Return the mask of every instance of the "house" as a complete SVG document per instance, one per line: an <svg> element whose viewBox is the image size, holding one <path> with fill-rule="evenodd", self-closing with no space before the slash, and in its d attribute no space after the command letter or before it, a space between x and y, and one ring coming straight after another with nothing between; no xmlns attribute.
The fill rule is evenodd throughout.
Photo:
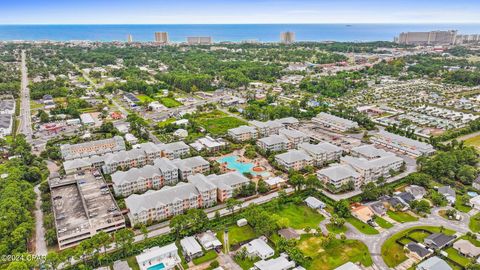
<svg viewBox="0 0 480 270"><path fill-rule="evenodd" d="M383 216L387 213L387 209L382 201L378 201L370 204L369 206L374 213L379 216Z"/></svg>
<svg viewBox="0 0 480 270"><path fill-rule="evenodd" d="M136 138L133 134L129 133L128 132L125 136L125 140L132 145L135 144L139 143L138 142L138 138Z"/></svg>
<svg viewBox="0 0 480 270"><path fill-rule="evenodd" d="M86 126L91 126L95 125L95 121L93 117L90 113L84 113L80 115L81 122Z"/></svg>
<svg viewBox="0 0 480 270"><path fill-rule="evenodd" d="M404 249L408 250L411 254L413 256L419 260L421 260L430 255L431 253L432 255L432 251L428 250L424 245L411 241L413 242L409 242L406 246L405 244Z"/></svg>
<svg viewBox="0 0 480 270"><path fill-rule="evenodd" d="M144 250L140 255L136 256L137 262L141 270L146 270L153 266L162 264L165 267L162 269L168 270L175 269L177 265L181 264L181 260L178 254L178 249L174 242L170 244L162 247L157 246L149 249Z"/></svg>
<svg viewBox="0 0 480 270"><path fill-rule="evenodd" d="M351 211L352 216L356 217L356 218L365 223L370 223L375 215L373 211L368 207L364 205L359 205L361 206L354 207Z"/></svg>
<svg viewBox="0 0 480 270"><path fill-rule="evenodd" d="M9 135L12 134L13 124L13 118L11 114L0 114L0 137L4 137Z"/></svg>
<svg viewBox="0 0 480 270"><path fill-rule="evenodd" d="M400 197L396 196L392 197L388 197L386 200L390 206L392 208L397 211L405 211L409 209L409 204L404 201Z"/></svg>
<svg viewBox="0 0 480 270"><path fill-rule="evenodd" d="M201 245L205 250L217 249L222 246L222 244L215 235L216 234L209 230L207 231L196 235L196 238Z"/></svg>
<svg viewBox="0 0 480 270"><path fill-rule="evenodd" d="M305 202L310 208L315 209L323 209L326 205L325 203L321 201L314 197L310 196L305 199Z"/></svg>
<svg viewBox="0 0 480 270"><path fill-rule="evenodd" d="M480 195L476 196L470 199L470 204L474 209L479 210L480 210Z"/></svg>
<svg viewBox="0 0 480 270"><path fill-rule="evenodd" d="M205 136L204 138L200 138L195 141L194 143L190 144L195 150L200 151L204 149L205 149L209 152L216 152L224 148L227 144L227 142L222 139L215 139L209 136Z"/></svg>
<svg viewBox="0 0 480 270"><path fill-rule="evenodd" d="M275 161L281 166L282 166L287 170L300 170L306 167L307 166L312 166L313 164L313 160L309 155L302 151L298 150L289 150L288 152L276 155L275 157Z"/></svg>
<svg viewBox="0 0 480 270"><path fill-rule="evenodd" d="M414 185L410 185L405 188L405 192L407 192L411 194L414 198L414 200L419 200L423 198L426 194L426 189L420 186Z"/></svg>
<svg viewBox="0 0 480 270"><path fill-rule="evenodd" d="M122 261L118 260L113 263L113 270L131 270L133 269L129 266L127 261Z"/></svg>
<svg viewBox="0 0 480 270"><path fill-rule="evenodd" d="M401 200L407 204L411 204L409 203L415 200L415 198L411 193L407 192L402 192L398 194L395 196L401 199Z"/></svg>
<svg viewBox="0 0 480 270"><path fill-rule="evenodd" d="M452 270L452 267L449 266L448 263L436 256L434 256L424 261L417 265L416 270Z"/></svg>
<svg viewBox="0 0 480 270"><path fill-rule="evenodd" d="M473 181L472 185L475 189L480 190L480 175L478 175L476 179Z"/></svg>
<svg viewBox="0 0 480 270"><path fill-rule="evenodd" d="M456 200L456 193L454 189L453 189L449 186L442 186L444 187L439 187L438 190L439 193L444 196L444 197L448 202L450 204L454 204Z"/></svg>
<svg viewBox="0 0 480 270"><path fill-rule="evenodd" d="M187 260L188 261L194 258L195 258L199 257L203 255L203 251L201 246L193 236L189 236L184 238L180 240L180 245L182 248L183 254Z"/></svg>
<svg viewBox="0 0 480 270"><path fill-rule="evenodd" d="M476 257L480 255L480 247L478 247L474 245L469 241L468 240L460 239L453 244L453 248L459 252L461 254L468 257Z"/></svg>
<svg viewBox="0 0 480 270"><path fill-rule="evenodd" d="M334 269L335 270L361 270L361 268L355 264L351 262L348 262Z"/></svg>
<svg viewBox="0 0 480 270"><path fill-rule="evenodd" d="M278 257L273 259L265 260L261 260L257 262L254 263L254 268L260 270L287 270L291 269L295 267L295 262L287 259L286 256L280 256Z"/></svg>
<svg viewBox="0 0 480 270"><path fill-rule="evenodd" d="M300 239L300 234L299 234L292 228L286 228L279 230L278 233L280 236L287 240L296 239Z"/></svg>
<svg viewBox="0 0 480 270"><path fill-rule="evenodd" d="M183 139L187 137L188 137L188 131L184 129L180 128L181 129L177 129L173 134L173 136L178 137Z"/></svg>
<svg viewBox="0 0 480 270"><path fill-rule="evenodd" d="M263 260L267 259L271 257L275 254L274 250L267 244L267 240L262 239L265 237L260 237L249 242L242 247L246 248L247 253L249 257L253 258L258 257Z"/></svg>
<svg viewBox="0 0 480 270"><path fill-rule="evenodd" d="M237 220L236 224L237 224L238 227L242 227L248 225L248 221L244 218Z"/></svg>
<svg viewBox="0 0 480 270"><path fill-rule="evenodd" d="M149 102L148 107L149 109L156 112L161 111L167 109L165 106L158 101L154 101L150 103Z"/></svg>
<svg viewBox="0 0 480 270"><path fill-rule="evenodd" d="M434 233L424 238L424 242L429 248L436 249L441 249L451 244L456 238L457 237L453 236L446 235L442 233Z"/></svg>

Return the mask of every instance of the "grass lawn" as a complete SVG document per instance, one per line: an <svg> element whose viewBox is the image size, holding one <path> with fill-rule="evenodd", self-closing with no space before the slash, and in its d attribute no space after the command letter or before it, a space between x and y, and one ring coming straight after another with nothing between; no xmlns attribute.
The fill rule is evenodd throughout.
<svg viewBox="0 0 480 270"><path fill-rule="evenodd" d="M450 247L444 250L448 253L448 258L461 265L464 267L469 264L470 264L470 259L458 253L453 247Z"/></svg>
<svg viewBox="0 0 480 270"><path fill-rule="evenodd" d="M242 227L239 227L235 225L228 227L229 241L230 246L250 240L256 237L257 236L251 227L251 226L247 225ZM217 231L217 236L223 245L224 241L223 235L224 235L223 231L219 231L218 233Z"/></svg>
<svg viewBox="0 0 480 270"><path fill-rule="evenodd" d="M136 96L140 101L140 102L144 103L142 102L153 102L154 100L154 99L148 96L143 94L140 94Z"/></svg>
<svg viewBox="0 0 480 270"><path fill-rule="evenodd" d="M253 268L255 262L259 261L261 259L257 258L252 260L252 259L247 258L244 260L240 260L236 258L234 258L234 261L244 270L248 270L252 268Z"/></svg>
<svg viewBox="0 0 480 270"><path fill-rule="evenodd" d="M336 226L330 223L326 225L327 230L330 232L337 234L344 233L346 232L348 228L344 225L341 227Z"/></svg>
<svg viewBox="0 0 480 270"><path fill-rule="evenodd" d="M464 205L461 201L461 195L456 195L456 199L454 207L457 210L462 212L467 213L472 209L472 207Z"/></svg>
<svg viewBox="0 0 480 270"><path fill-rule="evenodd" d="M127 258L127 262L131 269L134 270L140 270L140 268L136 260L136 257L134 256L132 256Z"/></svg>
<svg viewBox="0 0 480 270"><path fill-rule="evenodd" d="M384 219L378 216L376 216L375 219L374 219L377 224L381 227L385 229L388 229L393 227L393 224L392 224Z"/></svg>
<svg viewBox="0 0 480 270"><path fill-rule="evenodd" d="M473 146L477 149L480 149L480 135L478 136L472 137L467 139L467 140L464 141L465 145L472 146Z"/></svg>
<svg viewBox="0 0 480 270"><path fill-rule="evenodd" d="M469 227L473 232L479 232L480 230L480 213L478 213L476 214L470 218Z"/></svg>
<svg viewBox="0 0 480 270"><path fill-rule="evenodd" d="M203 264L203 263L211 261L217 258L218 256L215 250L210 250L206 252L205 253L203 256L193 259L193 264L198 265Z"/></svg>
<svg viewBox="0 0 480 270"><path fill-rule="evenodd" d="M353 225L356 228L361 232L368 235L374 235L379 233L376 229L369 225L361 221L354 217L348 217L350 218L346 218L346 221Z"/></svg>
<svg viewBox="0 0 480 270"><path fill-rule="evenodd" d="M404 252L403 246L400 245L395 241L402 238L411 232L420 229L424 229L433 232L433 233L442 231L440 227L428 226L419 226L417 227L413 227L395 234L385 241L381 249L381 254L383 259L387 265L391 268L395 267L407 259L407 258ZM413 238L424 239L422 233L415 232L409 235ZM452 235L456 232L445 228L442 232L448 235Z"/></svg>
<svg viewBox="0 0 480 270"><path fill-rule="evenodd" d="M182 105L182 103L172 98L168 97L163 97L159 99L160 103L161 103L167 107L167 108L171 108L178 107Z"/></svg>
<svg viewBox="0 0 480 270"><path fill-rule="evenodd" d="M365 266L368 266L372 265L372 260L367 247L362 242L355 240L347 240L343 241L335 238L328 246L322 248L322 241L323 237L319 236L304 235L297 246L303 254L312 258L312 261L310 265L306 267L309 270L321 270L334 269L344 264L349 261L355 262L359 262Z"/></svg>
<svg viewBox="0 0 480 270"><path fill-rule="evenodd" d="M289 218L289 226L295 229L303 229L307 227L314 229L318 228L319 223L325 219L324 216L313 210L305 205L297 205L292 203L283 206L281 210L275 213L281 217Z"/></svg>
<svg viewBox="0 0 480 270"><path fill-rule="evenodd" d="M200 114L195 120L199 125L204 127L208 132L214 135L222 135L227 133L228 129L235 128L242 125L246 125L246 122L234 117L229 116L221 111L216 110L208 113Z"/></svg>
<svg viewBox="0 0 480 270"><path fill-rule="evenodd" d="M416 221L419 219L405 212L396 212L389 210L388 209L387 213L390 218L398 222L403 223Z"/></svg>

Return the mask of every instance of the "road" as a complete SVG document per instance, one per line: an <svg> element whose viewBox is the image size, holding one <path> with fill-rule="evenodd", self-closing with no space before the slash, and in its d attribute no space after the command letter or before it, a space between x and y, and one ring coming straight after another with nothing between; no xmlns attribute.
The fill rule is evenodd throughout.
<svg viewBox="0 0 480 270"><path fill-rule="evenodd" d="M33 134L31 122L30 99L30 91L28 87L28 71L26 65L26 55L25 51L21 51L21 94L20 113L19 120L18 132L26 136L28 142L32 142L32 134Z"/></svg>
<svg viewBox="0 0 480 270"><path fill-rule="evenodd" d="M348 239L354 239L359 240L366 244L371 254L374 264L380 269L390 269L385 263L381 255L381 248L384 242L393 235L406 229L418 226L442 226L446 228L455 230L456 232L464 234L470 231L468 227L470 217L468 214L460 213L462 217L462 221L457 221L447 220L438 215L438 211L442 210L447 208L434 208L431 213L425 218L421 218L417 221L413 222L401 223L396 224L391 228L376 235L366 235L360 232L350 224L346 223L348 230L345 234Z"/></svg>
<svg viewBox="0 0 480 270"><path fill-rule="evenodd" d="M41 193L39 189L40 185L41 184L39 184L34 187L34 191L36 195L35 210L34 214L35 216L36 227L35 232L35 254L38 255L46 255L48 252L45 237L45 230L43 224L43 213L41 209L41 203L42 205L41 197Z"/></svg>

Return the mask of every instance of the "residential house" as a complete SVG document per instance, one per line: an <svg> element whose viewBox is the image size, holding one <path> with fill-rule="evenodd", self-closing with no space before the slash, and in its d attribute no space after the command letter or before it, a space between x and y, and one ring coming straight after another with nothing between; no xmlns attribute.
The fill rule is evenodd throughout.
<svg viewBox="0 0 480 270"><path fill-rule="evenodd" d="M412 256L418 260L422 260L428 256L432 254L432 251L428 249L423 245L412 241L413 242L409 242L406 246L405 244L404 249L409 251L411 256Z"/></svg>
<svg viewBox="0 0 480 270"><path fill-rule="evenodd" d="M261 270L287 270L291 269L295 267L295 262L293 261L288 260L286 256L279 256L279 257L267 260L261 260L257 262L254 263L254 269Z"/></svg>
<svg viewBox="0 0 480 270"><path fill-rule="evenodd" d="M326 205L325 203L321 201L314 197L310 196L303 201L308 205L306 206L308 206L313 209L323 209Z"/></svg>
<svg viewBox="0 0 480 270"><path fill-rule="evenodd" d="M156 246L152 248L144 250L140 255L136 256L137 262L141 270L145 270L149 269L153 265L163 265L163 269L168 270L175 269L181 263L181 259L178 255L178 249L174 242L170 244L162 247Z"/></svg>
<svg viewBox="0 0 480 270"><path fill-rule="evenodd" d="M438 188L438 193L439 193L444 196L444 197L448 202L450 204L454 204L456 200L456 193L454 189L453 189L449 186L443 186Z"/></svg>
<svg viewBox="0 0 480 270"><path fill-rule="evenodd" d="M411 194L414 198L416 200L421 200L425 196L427 192L426 192L425 188L424 188L420 186L414 185L410 185L405 188L405 192L407 192Z"/></svg>
<svg viewBox="0 0 480 270"><path fill-rule="evenodd" d="M356 218L365 223L370 223L374 217L375 215L373 211L367 206L363 205L361 205L353 208L351 211L352 216L356 217Z"/></svg>
<svg viewBox="0 0 480 270"><path fill-rule="evenodd" d="M296 240L300 239L300 234L296 232L296 230L292 228L285 228L278 231L278 235L279 235L283 238L287 240L296 239Z"/></svg>
<svg viewBox="0 0 480 270"><path fill-rule="evenodd" d="M189 236L184 238L180 240L180 245L182 249L183 254L187 260L188 261L194 258L200 257L203 255L203 251L201 246L193 236Z"/></svg>
<svg viewBox="0 0 480 270"><path fill-rule="evenodd" d="M424 238L424 242L429 248L436 249L441 249L451 244L456 238L457 237L453 236L446 235L442 233L434 233Z"/></svg>
<svg viewBox="0 0 480 270"><path fill-rule="evenodd" d="M460 239L453 244L453 248L463 255L471 258L476 257L480 255L480 247L478 247L474 245L469 241L468 240Z"/></svg>
<svg viewBox="0 0 480 270"><path fill-rule="evenodd" d="M449 266L448 263L436 256L433 256L417 265L416 270L452 270L452 267Z"/></svg>
<svg viewBox="0 0 480 270"><path fill-rule="evenodd" d="M267 244L267 240L263 237L255 239L242 246L246 248L246 251L249 257L254 258L258 257L259 258L263 260L265 260L275 255L275 251Z"/></svg>
<svg viewBox="0 0 480 270"><path fill-rule="evenodd" d="M215 249L215 250L221 247L222 243L217 238L215 233L209 230L207 231L196 235L196 238L201 245L205 250L210 250Z"/></svg>
<svg viewBox="0 0 480 270"><path fill-rule="evenodd" d="M348 262L334 269L335 270L362 270L361 268L352 262Z"/></svg>

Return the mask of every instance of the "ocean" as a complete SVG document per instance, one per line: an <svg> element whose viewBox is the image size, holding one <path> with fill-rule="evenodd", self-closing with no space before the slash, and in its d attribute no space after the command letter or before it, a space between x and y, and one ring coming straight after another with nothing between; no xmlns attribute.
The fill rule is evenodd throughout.
<svg viewBox="0 0 480 270"><path fill-rule="evenodd" d="M408 31L457 30L462 34L475 34L480 33L480 24L353 24L349 25L345 24L210 24L206 25L196 24L168 25L155 25L150 25L0 25L0 40L6 41L17 40L42 40L65 41L71 40L112 41L126 41L129 34L133 36L134 41L153 41L154 32L168 32L170 41L175 42L185 42L187 36L211 36L214 42L228 41L237 42L245 40L256 40L260 42L274 42L279 40L280 32L287 31L296 32L296 41L351 41L355 42L366 41L390 41L401 32Z"/></svg>

